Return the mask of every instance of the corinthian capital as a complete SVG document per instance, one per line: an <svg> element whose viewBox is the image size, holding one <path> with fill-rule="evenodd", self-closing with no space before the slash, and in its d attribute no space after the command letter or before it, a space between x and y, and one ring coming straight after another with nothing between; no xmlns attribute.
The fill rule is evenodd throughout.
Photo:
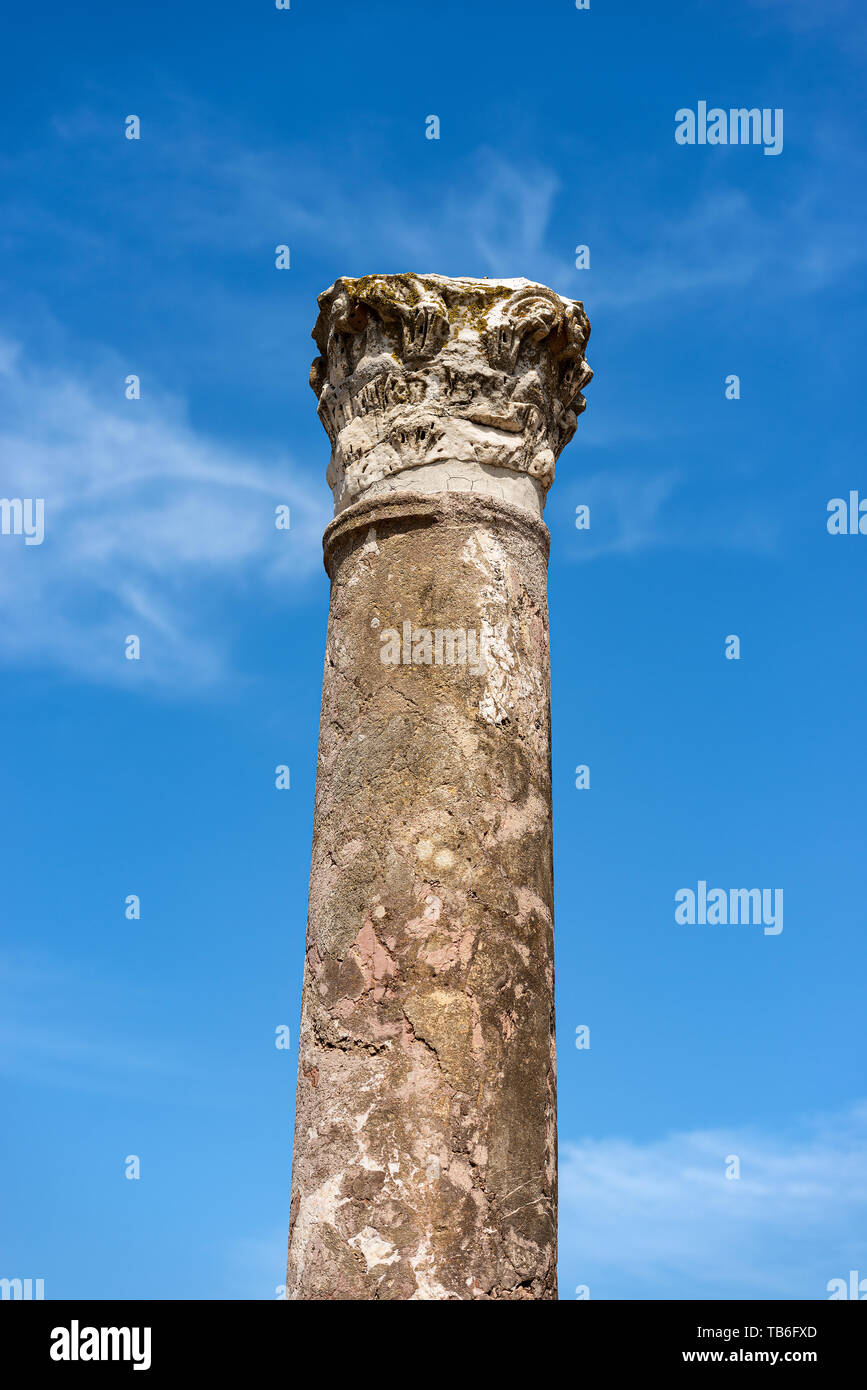
<svg viewBox="0 0 867 1390"><path fill-rule="evenodd" d="M498 280L402 274L339 279L319 297L320 312L313 334L321 354L312 365L310 381L319 398L318 412L331 441L332 453L327 478L334 493L336 513L366 495L402 490L476 492L503 498L541 514L559 454L574 434L577 415L586 407L582 389L593 375L584 357L590 326L581 304L525 279Z"/></svg>

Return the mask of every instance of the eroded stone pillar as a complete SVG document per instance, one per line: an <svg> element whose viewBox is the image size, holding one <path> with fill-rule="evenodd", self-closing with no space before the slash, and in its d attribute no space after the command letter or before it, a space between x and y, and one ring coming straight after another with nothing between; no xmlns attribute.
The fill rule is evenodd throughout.
<svg viewBox="0 0 867 1390"><path fill-rule="evenodd" d="M582 305L529 282L397 275L342 279L322 295L314 336L320 351L310 376L333 448L329 473L337 515L324 534L325 563L332 582L321 717L290 1221L288 1296L298 1299L556 1299L556 1113L549 681L546 581L548 532L540 517L556 458L573 433L590 371L583 358L589 327Z"/></svg>

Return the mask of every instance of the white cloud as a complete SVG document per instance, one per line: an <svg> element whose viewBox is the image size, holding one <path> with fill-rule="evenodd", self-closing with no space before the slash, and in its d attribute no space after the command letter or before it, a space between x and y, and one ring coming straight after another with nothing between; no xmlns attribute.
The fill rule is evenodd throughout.
<svg viewBox="0 0 867 1390"><path fill-rule="evenodd" d="M673 538L672 527L666 528L660 515L664 505L676 488L680 479L679 474L674 470L656 474L626 471L602 472L576 481L575 488L581 502L590 506L590 528L579 534L579 543L573 548L572 557L580 562L595 559L603 555L628 554L654 547L671 544ZM606 540L597 541L594 536L601 531Z"/></svg>
<svg viewBox="0 0 867 1390"><path fill-rule="evenodd" d="M826 1284L856 1268L867 1276L867 1104L860 1104L845 1113L817 1118L784 1135L751 1128L681 1133L643 1144L626 1140L590 1140L560 1145L562 1297L572 1297L576 1283L589 1284L591 1297L772 1298L827 1298ZM741 1178L726 1179L724 1164L728 1155L740 1156Z"/></svg>
<svg viewBox="0 0 867 1390"><path fill-rule="evenodd" d="M446 182L420 157L410 182L394 177L393 153L376 127L323 136L317 147L285 141L266 147L222 112L180 101L161 144L159 197L146 182L131 187L120 212L112 198L106 149L95 137L105 124L87 112L63 116L56 146L20 156L21 169L79 150L105 193L103 236L71 210L64 221L63 242L74 240L76 257L103 262L123 255L133 227L137 245L200 257L203 247L268 261L277 242L286 241L304 257L329 258L343 274L412 270L458 274L527 275L607 310L632 311L664 301L671 312L700 295L757 286L763 295L790 296L793 275L802 291L815 291L840 280L866 256L859 221L840 194L864 145L859 130L824 132L822 112L786 137L814 153L811 162L788 179L784 202L772 189L749 196L739 184L745 151L718 151L686 180L677 196L660 198L660 160L695 153L674 148L672 110L669 148L649 147L632 168L629 204L641 215L626 216L620 170L591 162L577 186L561 171L530 157L505 157L492 147L480 145L452 168ZM27 204L14 218L15 235L29 245L37 221L42 233L50 210ZM593 227L591 272L576 271L573 247ZM199 290L181 279L172 290L191 299ZM210 286L208 299L230 295L225 287Z"/></svg>
<svg viewBox="0 0 867 1390"><path fill-rule="evenodd" d="M0 491L4 497L44 498L45 538L41 545L25 546L22 536L0 535L0 594L5 618L0 630L0 661L57 667L91 680L123 682L134 665L137 684L177 689L201 688L229 676L231 624L201 622L210 607L252 580L277 594L290 591L319 564L321 531L329 516L324 481L314 486L284 460L257 456L208 439L189 426L180 403L150 387L142 401L125 401L120 387L124 372L116 366L117 397L109 402L85 375L29 365L14 344L0 339ZM122 643L129 632L142 637L143 660L135 664L124 660ZM292 508L292 528L287 534L274 528L274 508L283 502Z"/></svg>
<svg viewBox="0 0 867 1390"><path fill-rule="evenodd" d="M590 505L590 528L576 533L576 543L567 550L570 562L582 563L613 555L630 555L658 548L747 551L760 554L773 552L779 541L781 522L779 516L770 516L757 498L745 512L743 498L724 496L712 507L698 505L694 488L689 504L682 498L690 480L679 470L611 469L569 479L569 497L577 504ZM599 445L599 440L590 439L590 446Z"/></svg>
<svg viewBox="0 0 867 1390"><path fill-rule="evenodd" d="M707 183L686 200L669 203L657 197L656 151L634 175L634 197L643 215L624 233L621 196L609 185L616 176L606 171L578 195L553 168L534 160L512 160L483 145L468 155L445 190L421 174L419 188L409 189L379 174L373 150L358 165L347 159L339 182L330 177L333 159L310 161L303 152L267 154L221 138L202 147L179 145L172 155L180 167L195 166L202 190L191 208L182 179L169 207L174 233L198 245L211 241L249 251L268 227L303 245L325 247L346 262L343 274L406 270L498 276L526 275L608 310L623 310L760 284L763 293L789 295L793 274L804 292L838 281L866 256L859 224L845 207L838 207L826 169L790 186L784 209L766 205L729 182L730 165L705 170ZM577 226L594 225L591 272L576 271L573 246L581 236L565 237L557 225L566 207ZM856 153L847 141L846 159ZM142 209L143 219L157 213Z"/></svg>

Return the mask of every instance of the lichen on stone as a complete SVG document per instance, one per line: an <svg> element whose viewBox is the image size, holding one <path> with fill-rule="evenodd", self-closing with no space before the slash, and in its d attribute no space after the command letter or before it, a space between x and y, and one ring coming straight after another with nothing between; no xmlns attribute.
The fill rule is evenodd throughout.
<svg viewBox="0 0 867 1390"><path fill-rule="evenodd" d="M372 490L382 490L393 476L411 469L427 469L425 491L447 490L442 465L467 464L480 491L493 472L524 476L523 484L505 483L511 500L541 512L559 454L571 438L585 402L581 389L593 376L584 356L590 329L582 304L527 280L490 280L404 273L340 279L319 297L320 312L313 334L321 353L311 371L311 384L319 399L319 414L333 445L327 478L334 492L336 512Z"/></svg>

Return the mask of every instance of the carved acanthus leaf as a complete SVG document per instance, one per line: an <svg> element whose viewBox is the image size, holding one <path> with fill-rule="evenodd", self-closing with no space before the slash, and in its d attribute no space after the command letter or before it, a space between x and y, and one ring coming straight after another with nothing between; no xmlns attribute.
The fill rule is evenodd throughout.
<svg viewBox="0 0 867 1390"><path fill-rule="evenodd" d="M320 312L313 335L322 355L312 365L310 381L319 398L319 413L333 445L329 476L338 509L399 472L414 468L459 465L523 474L536 481L540 506L553 479L555 460L574 432L577 415L585 406L582 389L593 375L584 357L590 326L580 302L564 299L548 288L526 281L497 281L407 274L341 279L319 298Z"/></svg>

